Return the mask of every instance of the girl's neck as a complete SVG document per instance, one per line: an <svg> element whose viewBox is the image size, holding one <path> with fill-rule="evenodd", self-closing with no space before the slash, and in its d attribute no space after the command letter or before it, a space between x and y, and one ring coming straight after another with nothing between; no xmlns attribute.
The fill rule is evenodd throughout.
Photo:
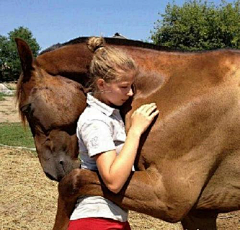
<svg viewBox="0 0 240 230"><path fill-rule="evenodd" d="M111 104L107 103L107 102L102 95L102 93L98 91L97 92L93 92L93 94L92 95L101 102L113 108L118 109L119 109L119 107L113 104Z"/></svg>
<svg viewBox="0 0 240 230"><path fill-rule="evenodd" d="M108 105L108 104L102 95L103 94L99 91L95 92L92 94L96 99L97 99L103 103L107 105Z"/></svg>

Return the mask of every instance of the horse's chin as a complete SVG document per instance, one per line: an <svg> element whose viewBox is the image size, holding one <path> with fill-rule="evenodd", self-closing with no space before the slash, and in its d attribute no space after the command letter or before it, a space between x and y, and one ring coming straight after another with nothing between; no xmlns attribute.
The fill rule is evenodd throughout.
<svg viewBox="0 0 240 230"><path fill-rule="evenodd" d="M44 163L46 164L42 164L42 167L45 174L49 179L55 181L60 182L64 176L65 176L70 173L73 169L78 168L80 168L80 161L78 160L70 160L68 157L67 161L65 158L65 161L53 160L51 161L54 161L54 164L47 162ZM51 167L48 166L51 165Z"/></svg>
<svg viewBox="0 0 240 230"><path fill-rule="evenodd" d="M48 179L49 178L51 180L59 182L60 181L62 181L60 180L64 177L62 176L58 176L58 178L53 177L52 175L47 172L44 172Z"/></svg>

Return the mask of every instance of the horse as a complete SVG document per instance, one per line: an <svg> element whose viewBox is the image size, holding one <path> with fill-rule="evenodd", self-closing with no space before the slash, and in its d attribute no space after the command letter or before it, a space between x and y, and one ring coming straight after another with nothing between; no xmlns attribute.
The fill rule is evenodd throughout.
<svg viewBox="0 0 240 230"><path fill-rule="evenodd" d="M139 67L139 74L134 83L134 97L120 108L128 131L132 112L142 104L156 102L160 115L142 137L135 164L136 171L132 173L122 190L117 194L110 192L105 186L96 172L85 170L79 168L77 139L75 134L76 124L79 116L86 106L87 82L89 78L88 69L92 56L86 45L86 38L78 38L64 44L40 55L35 60L28 45L22 39L16 39L20 59L22 67L22 73L18 81L17 94L21 116L23 121L27 120L31 128L40 162L44 172L49 178L59 181L59 190L58 207L54 230L62 230L67 228L69 217L78 196L83 195L102 195L124 208L147 214L165 221L174 223L180 221L185 229L217 229L216 220L218 213L239 210L240 206L240 140L240 52L236 50L220 50L189 53L168 50L141 42L124 39L105 38L107 45L121 49L133 58Z"/></svg>

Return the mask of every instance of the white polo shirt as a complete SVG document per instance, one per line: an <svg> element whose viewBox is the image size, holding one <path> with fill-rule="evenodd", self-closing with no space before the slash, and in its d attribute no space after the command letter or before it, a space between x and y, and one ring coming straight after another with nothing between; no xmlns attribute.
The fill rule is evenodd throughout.
<svg viewBox="0 0 240 230"><path fill-rule="evenodd" d="M87 95L87 107L81 115L77 124L77 135L79 144L81 164L81 168L98 171L96 162L93 156L107 151L116 150L118 155L126 139L125 127L119 111L101 102L94 97L89 92ZM82 197L79 197L75 208L70 219L74 220L82 218L94 217L109 218L123 222L127 221L128 215L128 211L121 208L112 202L100 196L86 196Z"/></svg>

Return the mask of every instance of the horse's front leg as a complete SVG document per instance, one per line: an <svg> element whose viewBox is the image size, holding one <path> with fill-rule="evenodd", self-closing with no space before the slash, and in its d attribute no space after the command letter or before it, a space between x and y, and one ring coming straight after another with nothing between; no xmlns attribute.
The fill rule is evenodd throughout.
<svg viewBox="0 0 240 230"><path fill-rule="evenodd" d="M75 206L76 200L77 202L77 197L72 197L74 198L70 199L69 200L62 196L64 194L59 194L58 201L58 205L57 212L55 220L55 224L54 225L53 230L66 230L68 227L69 222L71 214L73 211Z"/></svg>
<svg viewBox="0 0 240 230"><path fill-rule="evenodd" d="M86 180L88 181L92 180L93 183L98 183L96 184L100 185L100 182L94 172L91 175L94 177L85 178L84 175L84 171L81 169L74 169L67 175L62 179L58 186L59 195L58 198L58 203L57 212L54 225L53 230L67 230L70 218L70 217L74 209L77 199L80 194L80 190L82 186L86 185L90 182L86 182ZM99 193L100 195L101 191L99 188Z"/></svg>
<svg viewBox="0 0 240 230"><path fill-rule="evenodd" d="M140 171L132 173L128 180L122 189L118 194L114 194L107 189L103 182L101 182L97 173L89 170L79 169L75 169L59 183L59 199L57 215L54 230L66 230L68 224L70 215L78 196L85 195L90 195L94 196L97 195L102 196L114 202L123 208L132 210L143 213L171 222L176 222L182 219L185 214L189 211L193 203L188 201L182 198L180 200L178 196L184 197L185 193L181 196L182 190L178 188L177 191L177 196L173 194L171 190L165 187L162 176L155 171Z"/></svg>

